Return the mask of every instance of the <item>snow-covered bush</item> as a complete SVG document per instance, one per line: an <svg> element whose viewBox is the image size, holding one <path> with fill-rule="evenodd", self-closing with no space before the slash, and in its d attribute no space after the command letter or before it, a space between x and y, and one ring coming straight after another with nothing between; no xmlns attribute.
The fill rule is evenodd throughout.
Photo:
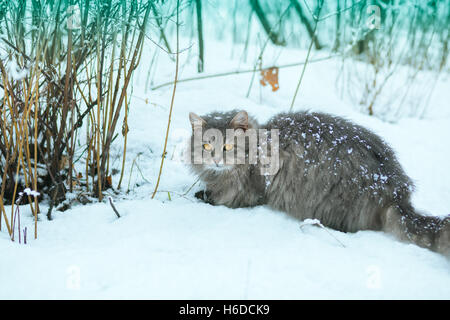
<svg viewBox="0 0 450 320"><path fill-rule="evenodd" d="M7 224L13 219L5 214L3 204L15 204L17 192L26 188L37 190L50 201L50 209L47 214L50 219L53 206L65 198L66 192L78 187L102 199L102 191L111 185L109 177L109 151L120 126L124 135L128 133L127 116L128 112L130 79L140 60L152 3L142 0L124 1L120 0L104 1L35 1L1 0L0 6L0 189L0 228L2 217ZM86 172L76 172L74 165L83 156L86 160ZM37 203L32 208L36 218L39 211Z"/></svg>

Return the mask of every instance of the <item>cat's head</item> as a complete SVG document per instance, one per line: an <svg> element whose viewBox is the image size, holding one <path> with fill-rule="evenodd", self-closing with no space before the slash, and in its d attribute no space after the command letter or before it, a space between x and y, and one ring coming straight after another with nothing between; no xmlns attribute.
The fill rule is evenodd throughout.
<svg viewBox="0 0 450 320"><path fill-rule="evenodd" d="M194 170L199 174L207 172L216 174L229 172L234 169L242 168L246 165L245 160L248 156L248 139L244 138L249 135L250 129L257 129L258 126L255 120L250 117L246 111L232 111L224 113L218 112L214 112L200 117L192 111L189 115L189 119L191 123L192 129L190 152L190 162Z"/></svg>

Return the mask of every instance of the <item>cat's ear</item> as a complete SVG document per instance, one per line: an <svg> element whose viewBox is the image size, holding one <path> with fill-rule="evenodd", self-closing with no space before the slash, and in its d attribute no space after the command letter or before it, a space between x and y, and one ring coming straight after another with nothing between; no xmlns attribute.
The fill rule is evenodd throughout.
<svg viewBox="0 0 450 320"><path fill-rule="evenodd" d="M243 129L244 131L248 129L248 115L246 111L241 111L236 114L236 116L231 120L230 125L231 127L235 129Z"/></svg>
<svg viewBox="0 0 450 320"><path fill-rule="evenodd" d="M205 127L206 121L196 114L192 112L190 112L189 115L189 119L191 123L193 131L196 128L203 128L204 125Z"/></svg>

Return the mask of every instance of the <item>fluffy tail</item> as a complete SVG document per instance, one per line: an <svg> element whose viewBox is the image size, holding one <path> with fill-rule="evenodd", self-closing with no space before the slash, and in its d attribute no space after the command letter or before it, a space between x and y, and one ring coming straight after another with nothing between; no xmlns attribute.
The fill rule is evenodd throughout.
<svg viewBox="0 0 450 320"><path fill-rule="evenodd" d="M384 231L393 234L401 240L414 243L421 247L427 248L433 251L438 252L450 258L450 216L443 218L432 216L426 216L416 212L410 204L404 204L389 207L385 212L383 220Z"/></svg>

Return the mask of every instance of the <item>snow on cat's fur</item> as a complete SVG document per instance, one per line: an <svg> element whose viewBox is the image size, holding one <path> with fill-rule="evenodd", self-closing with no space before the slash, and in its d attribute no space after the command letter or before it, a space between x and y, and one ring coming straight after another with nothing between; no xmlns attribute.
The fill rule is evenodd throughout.
<svg viewBox="0 0 450 320"><path fill-rule="evenodd" d="M378 136L362 127L344 119L321 113L311 113L303 112L278 114L261 127L244 111L232 111L226 113L216 112L200 117L193 113L189 114L193 130L199 129L203 132L209 129L218 129L225 138L227 129L239 130L241 135L251 129L279 129L279 169L272 175L262 175L259 170L260 163L226 164L222 162L210 164L191 164L193 170L206 185L206 190L198 192L196 196L213 205L223 205L233 208L254 206L264 204L288 214L300 220L309 219L318 219L326 226L343 232L355 232L359 230L382 230L393 234L399 238L447 255L450 255L450 217L443 218L424 216L415 211L410 201L413 184L400 165L393 150ZM225 141L217 145L217 141L205 140L200 143L191 143L192 147L191 152L217 152L225 154L226 150L221 146L235 142ZM235 144L234 149L238 150L244 146ZM215 150L213 146L219 146L219 150ZM207 145L209 150L197 150L204 149ZM244 151L248 152L247 144Z"/></svg>

